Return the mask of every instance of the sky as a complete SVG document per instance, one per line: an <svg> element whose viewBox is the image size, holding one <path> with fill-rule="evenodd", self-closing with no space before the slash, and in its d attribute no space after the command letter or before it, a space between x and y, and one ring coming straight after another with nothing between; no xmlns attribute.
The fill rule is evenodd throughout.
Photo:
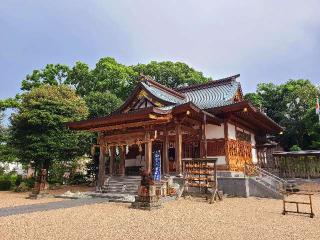
<svg viewBox="0 0 320 240"><path fill-rule="evenodd" d="M92 68L101 57L112 56L119 62L129 65L148 62L152 60L162 61L167 60L184 62L214 79L221 78L240 73L240 81L245 93L255 91L257 83L264 82L282 83L290 79L309 79L316 84L320 84L320 0L249 0L243 1L233 0L102 0L0 0L0 99L11 97L20 92L21 80L35 69L40 69L49 63L60 63L72 66L77 61L87 62Z"/></svg>

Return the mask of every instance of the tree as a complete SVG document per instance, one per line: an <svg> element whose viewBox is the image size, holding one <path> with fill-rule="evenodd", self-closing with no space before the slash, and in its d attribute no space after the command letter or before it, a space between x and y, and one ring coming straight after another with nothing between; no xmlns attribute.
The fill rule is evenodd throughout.
<svg viewBox="0 0 320 240"><path fill-rule="evenodd" d="M138 75L133 69L122 64L117 63L115 59L108 57L104 58L101 58L96 65L95 69L93 71L93 76L94 86L92 91L97 92L102 92L109 91L114 94L119 98L123 100L128 96L135 85Z"/></svg>
<svg viewBox="0 0 320 240"><path fill-rule="evenodd" d="M49 85L56 85L63 84L67 80L70 73L70 69L67 65L57 64L47 64L44 69L39 70L35 70L31 73L33 74L28 74L24 80L22 81L22 85L21 89L24 90L29 91L33 88L48 84Z"/></svg>
<svg viewBox="0 0 320 240"><path fill-rule="evenodd" d="M308 80L298 79L300 80L288 80L285 84L277 85L271 83L265 84L258 84L257 91L258 92L245 95L245 99L251 101L256 105L260 106L266 113L266 114L285 128L284 134L278 138L284 148L288 150L294 145L300 146L303 149L320 149L318 144L319 140L319 135L317 135L318 121L315 112L315 101L317 93L316 87Z"/></svg>
<svg viewBox="0 0 320 240"><path fill-rule="evenodd" d="M74 86L78 95L82 96L86 96L89 92L94 91L94 86L93 75L92 71L87 64L77 61L69 73L69 75L65 83Z"/></svg>
<svg viewBox="0 0 320 240"><path fill-rule="evenodd" d="M176 62L166 61L162 62L152 61L147 64L138 64L131 67L134 71L141 74L148 75L155 78L156 81L168 87L175 88L182 85L186 85L207 82L210 78L204 77L202 72L195 70L186 64L181 62Z"/></svg>
<svg viewBox="0 0 320 240"><path fill-rule="evenodd" d="M21 95L21 103L17 109L17 113L13 114L11 118L11 135L10 144L16 149L18 157L22 163L32 163L37 169L44 168L48 170L54 161L71 161L85 153L86 148L82 147L87 143L88 133L69 131L65 126L65 122L75 121L83 119L88 115L88 110L83 99L77 96L74 90L67 86L63 85L55 86L43 85L28 92Z"/></svg>
<svg viewBox="0 0 320 240"><path fill-rule="evenodd" d="M113 94L108 91L104 92L92 92L90 93L84 98L89 108L89 118L92 118L100 116L104 116L108 115L119 108L123 102L122 100L118 98L115 94Z"/></svg>

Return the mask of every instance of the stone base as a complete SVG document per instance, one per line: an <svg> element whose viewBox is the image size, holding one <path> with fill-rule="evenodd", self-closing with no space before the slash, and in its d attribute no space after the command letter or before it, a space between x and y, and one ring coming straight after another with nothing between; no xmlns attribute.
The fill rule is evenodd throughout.
<svg viewBox="0 0 320 240"><path fill-rule="evenodd" d="M136 209L149 210L158 209L162 207L162 203L160 197L161 196L136 196L135 198L135 202L132 203L131 207Z"/></svg>
<svg viewBox="0 0 320 240"><path fill-rule="evenodd" d="M157 201L159 202L151 202L153 203L147 202L133 202L131 206L132 208L137 209L145 210L149 210L149 211L162 208L162 206L161 201Z"/></svg>

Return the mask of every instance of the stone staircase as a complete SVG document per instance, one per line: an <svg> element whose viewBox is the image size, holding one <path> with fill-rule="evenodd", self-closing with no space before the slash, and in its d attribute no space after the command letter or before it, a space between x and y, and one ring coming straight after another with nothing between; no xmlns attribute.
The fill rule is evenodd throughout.
<svg viewBox="0 0 320 240"><path fill-rule="evenodd" d="M114 176L107 178L103 187L102 186L102 191L103 193L122 194L126 194L137 195L138 191L138 187L140 183L141 177L139 176Z"/></svg>
<svg viewBox="0 0 320 240"><path fill-rule="evenodd" d="M269 197L279 199L282 197L282 192L287 190L287 189L290 185L287 181L267 171L256 166L250 166L250 165L245 167L245 173L249 173L251 174L246 174L249 179L249 195L251 196L264 197Z"/></svg>

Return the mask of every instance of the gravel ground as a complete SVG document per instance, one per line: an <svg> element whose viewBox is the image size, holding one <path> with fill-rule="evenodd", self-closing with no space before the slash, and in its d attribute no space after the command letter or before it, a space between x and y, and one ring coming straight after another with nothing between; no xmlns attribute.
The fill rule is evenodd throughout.
<svg viewBox="0 0 320 240"><path fill-rule="evenodd" d="M60 201L63 199L51 198L29 199L26 199L26 197L30 194L28 193L20 193L8 192L4 191L6 192L0 192L0 208L12 207L24 205L35 204L41 203L54 202Z"/></svg>
<svg viewBox="0 0 320 240"><path fill-rule="evenodd" d="M4 240L11 239L185 239L255 239L288 239L292 240L305 239L309 240L320 239L320 195L315 195L314 199L315 219L300 215L282 215L282 200L277 200L250 198L227 198L222 201L211 205L196 199L183 199L165 204L162 209L149 212L140 210L130 209L129 204L107 203L97 204L66 209L62 209L0 218L0 238Z"/></svg>
<svg viewBox="0 0 320 240"><path fill-rule="evenodd" d="M49 197L37 199L27 199L28 195L29 196L30 192L21 193L17 193L10 191L0 191L0 208L15 207L15 206L28 205L41 203L56 202L64 200L64 199L53 198L53 197L47 198ZM95 188L85 186L81 186L77 185L79 186L63 186L60 188L55 190L51 190L50 189L49 194L61 194L67 192L65 191L70 191L74 192L79 191L93 191L94 189Z"/></svg>

